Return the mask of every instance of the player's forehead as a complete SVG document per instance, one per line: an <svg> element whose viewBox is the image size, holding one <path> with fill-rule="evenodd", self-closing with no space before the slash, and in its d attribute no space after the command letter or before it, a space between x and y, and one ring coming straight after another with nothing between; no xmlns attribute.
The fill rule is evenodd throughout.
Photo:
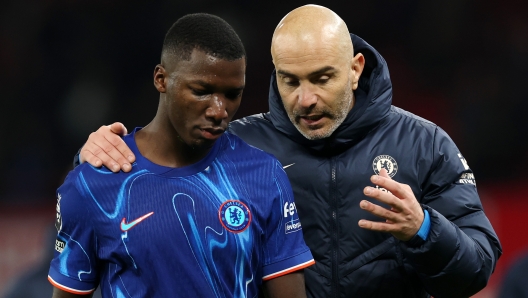
<svg viewBox="0 0 528 298"><path fill-rule="evenodd" d="M170 74L181 80L189 81L196 80L222 82L222 81L228 84L233 84L239 87L244 85L246 68L245 57L233 60L229 60L217 57L214 55L198 49L195 49L191 54L189 59L180 61L172 74Z"/></svg>

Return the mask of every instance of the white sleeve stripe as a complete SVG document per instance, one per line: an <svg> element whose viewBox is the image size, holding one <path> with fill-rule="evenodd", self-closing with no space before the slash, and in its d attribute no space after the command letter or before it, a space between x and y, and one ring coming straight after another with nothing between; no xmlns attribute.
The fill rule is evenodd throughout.
<svg viewBox="0 0 528 298"><path fill-rule="evenodd" d="M296 269L298 270L313 264L314 263L314 259L312 259L310 260L305 262L276 272L269 274L263 277L263 279L268 279L272 278L276 276L280 276L280 275L285 273L288 272L296 271Z"/></svg>
<svg viewBox="0 0 528 298"><path fill-rule="evenodd" d="M80 290L71 288L61 284L55 281L52 277L48 275L48 278L53 285L60 289L67 291L71 293L80 294L87 294L91 293L96 289L94 288L90 290Z"/></svg>

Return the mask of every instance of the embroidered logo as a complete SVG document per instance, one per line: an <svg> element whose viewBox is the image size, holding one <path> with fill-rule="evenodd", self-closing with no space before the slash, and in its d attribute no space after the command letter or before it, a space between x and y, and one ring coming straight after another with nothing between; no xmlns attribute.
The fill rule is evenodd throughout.
<svg viewBox="0 0 528 298"><path fill-rule="evenodd" d="M373 164L372 164L374 172L378 175L380 174L381 169L385 169L391 178L396 174L398 169L398 165L395 159L388 155L379 155L373 160Z"/></svg>
<svg viewBox="0 0 528 298"><path fill-rule="evenodd" d="M132 221L133 222L126 223L126 218L123 218L120 224L120 227L123 232L126 232L136 225L143 221L145 219L152 215L155 212L150 212Z"/></svg>
<svg viewBox="0 0 528 298"><path fill-rule="evenodd" d="M220 221L223 227L229 231L234 233L238 233L242 232L247 229L252 219L250 210L245 204L240 201L236 200L228 200L221 205L218 213Z"/></svg>

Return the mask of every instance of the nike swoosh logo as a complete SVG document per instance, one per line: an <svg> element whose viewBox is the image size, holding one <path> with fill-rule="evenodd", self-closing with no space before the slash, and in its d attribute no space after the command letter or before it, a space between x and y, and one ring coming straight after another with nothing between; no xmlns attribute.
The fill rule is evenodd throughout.
<svg viewBox="0 0 528 298"><path fill-rule="evenodd" d="M294 165L296 163L293 163L285 166L283 166L283 169L285 169L289 167Z"/></svg>
<svg viewBox="0 0 528 298"><path fill-rule="evenodd" d="M144 215L132 221L133 222L126 223L126 218L123 218L121 222L120 227L123 232L125 232L129 230L136 225L153 214L155 212L151 212L149 213Z"/></svg>

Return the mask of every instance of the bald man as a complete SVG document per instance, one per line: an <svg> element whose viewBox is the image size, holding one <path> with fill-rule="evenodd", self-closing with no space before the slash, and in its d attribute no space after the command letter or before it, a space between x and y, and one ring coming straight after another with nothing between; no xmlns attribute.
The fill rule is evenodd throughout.
<svg viewBox="0 0 528 298"><path fill-rule="evenodd" d="M349 32L343 20L331 10L320 6L308 5L293 10L280 21L273 35L271 53L276 70L272 77L269 98L269 112L243 118L230 123L230 131L250 144L275 155L281 162L292 184L297 205L284 205L284 213L299 213L301 223L286 223L284 231L302 226L304 237L317 263L304 271L308 297L469 297L484 288L502 251L498 238L484 212L477 192L474 175L467 162L445 131L428 121L392 105L392 87L386 62L376 50L360 38ZM127 132L121 123L101 127L91 135L81 151L80 159L96 166L104 165L117 171L129 169L134 156L117 135Z"/></svg>

